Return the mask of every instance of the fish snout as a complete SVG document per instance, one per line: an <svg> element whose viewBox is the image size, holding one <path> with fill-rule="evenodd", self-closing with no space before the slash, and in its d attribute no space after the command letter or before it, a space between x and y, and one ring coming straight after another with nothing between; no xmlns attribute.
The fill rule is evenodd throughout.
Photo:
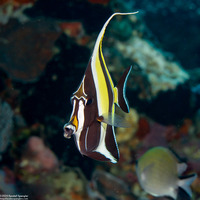
<svg viewBox="0 0 200 200"><path fill-rule="evenodd" d="M77 131L78 127L78 121L76 116L73 116L70 121L66 124L65 123L63 130L64 128L64 137L67 138L71 138L71 135L75 133Z"/></svg>
<svg viewBox="0 0 200 200"><path fill-rule="evenodd" d="M75 126L72 125L68 123L69 124L65 124L63 130L64 128L64 137L68 139L71 138L72 134L74 134L76 130Z"/></svg>

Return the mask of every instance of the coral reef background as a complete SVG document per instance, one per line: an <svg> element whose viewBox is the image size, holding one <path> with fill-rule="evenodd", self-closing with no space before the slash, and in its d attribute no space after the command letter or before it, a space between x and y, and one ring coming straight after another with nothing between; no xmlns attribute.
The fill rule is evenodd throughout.
<svg viewBox="0 0 200 200"><path fill-rule="evenodd" d="M138 158L151 147L158 146L168 147L178 154L188 165L186 173L195 172L199 175L192 185L193 200L200 200L200 59L199 55L200 47L199 31L200 15L199 2L195 0L188 1L178 0L174 1L168 0L159 1L151 0L58 0L1 0L0 5L0 168L0 194L11 194L28 195L28 199L39 200L147 200L151 199L166 200L167 197L156 198L145 193L139 185L135 171L135 163ZM119 16L113 19L109 25L103 41L103 52L107 65L115 83L119 80L125 68L132 64L133 68L127 83L127 97L131 106L130 113L122 117L132 126L128 128L116 128L116 136L121 157L118 164L101 163L80 155L73 140L66 140L63 136L63 126L69 119L72 107L70 103L70 97L77 88L82 78L90 57L97 36L107 18L114 12L129 12L138 10L139 14L132 16Z"/></svg>

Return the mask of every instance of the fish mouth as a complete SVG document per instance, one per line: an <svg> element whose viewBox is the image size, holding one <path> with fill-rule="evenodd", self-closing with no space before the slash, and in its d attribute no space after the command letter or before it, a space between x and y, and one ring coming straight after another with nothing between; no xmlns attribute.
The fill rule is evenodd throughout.
<svg viewBox="0 0 200 200"><path fill-rule="evenodd" d="M76 130L75 126L74 126L70 124L65 124L63 129L64 131L64 137L68 139L70 139L72 135L73 134L74 134Z"/></svg>

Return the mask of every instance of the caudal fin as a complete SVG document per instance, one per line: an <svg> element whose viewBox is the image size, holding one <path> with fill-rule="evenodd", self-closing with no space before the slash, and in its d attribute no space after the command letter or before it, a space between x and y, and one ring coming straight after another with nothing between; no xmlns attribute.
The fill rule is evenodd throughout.
<svg viewBox="0 0 200 200"><path fill-rule="evenodd" d="M191 198L192 196L192 192L190 186L195 179L196 179L197 175L195 173L184 177L181 177L179 181L178 186L184 190Z"/></svg>
<svg viewBox="0 0 200 200"><path fill-rule="evenodd" d="M177 191L177 193L176 200L191 200L191 196L189 196L189 195L186 191L185 193L185 189L184 191L183 189L179 187Z"/></svg>
<svg viewBox="0 0 200 200"><path fill-rule="evenodd" d="M128 77L132 68L132 66L131 66L127 68L120 79L117 86L116 87L118 91L118 99L117 103L120 108L125 112L127 113L129 112L129 108L128 101L127 102L125 91L126 93L126 85Z"/></svg>

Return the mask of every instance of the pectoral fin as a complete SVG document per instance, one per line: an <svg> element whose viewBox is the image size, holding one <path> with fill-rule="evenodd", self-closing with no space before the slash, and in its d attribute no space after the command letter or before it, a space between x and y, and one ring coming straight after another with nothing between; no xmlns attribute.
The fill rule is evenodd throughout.
<svg viewBox="0 0 200 200"><path fill-rule="evenodd" d="M106 113L108 114L104 114L101 116L97 117L97 121L102 122L115 127L121 127L126 128L130 127L130 124L126 121L120 116L116 114L115 113L113 117L112 114L113 113Z"/></svg>
<svg viewBox="0 0 200 200"><path fill-rule="evenodd" d="M128 100L127 102L125 91L126 93L126 85L128 77L132 68L132 66L130 66L130 67L126 69L126 70L123 74L118 83L116 87L118 92L117 91L118 95L117 98L117 102L116 102L119 107L125 112L128 113L129 111Z"/></svg>

